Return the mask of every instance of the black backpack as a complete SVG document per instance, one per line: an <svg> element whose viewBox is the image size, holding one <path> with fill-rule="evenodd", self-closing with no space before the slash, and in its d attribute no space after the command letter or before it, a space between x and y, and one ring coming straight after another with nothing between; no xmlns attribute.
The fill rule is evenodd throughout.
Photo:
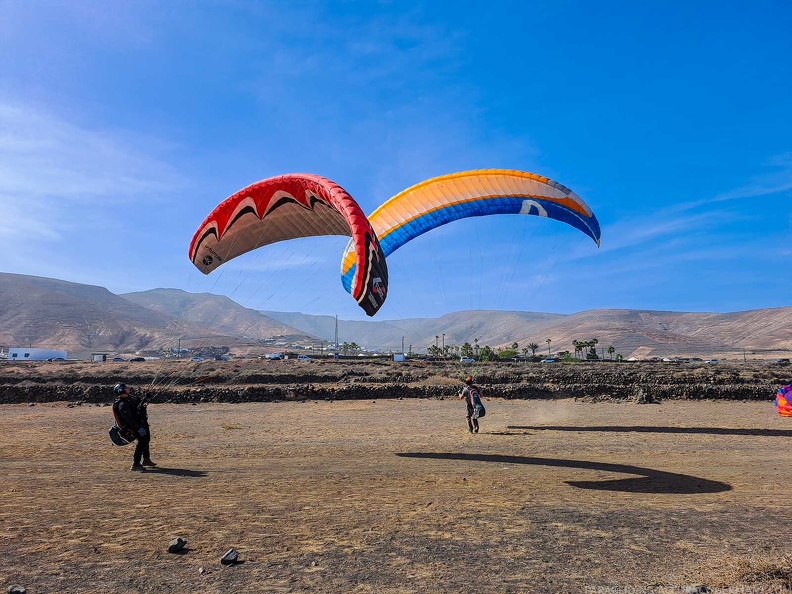
<svg viewBox="0 0 792 594"><path fill-rule="evenodd" d="M117 408L117 401L113 403L112 408L114 420L114 424L110 427L108 432L111 442L115 445L120 446L124 446L129 444L137 438L128 431L120 428L118 411Z"/></svg>

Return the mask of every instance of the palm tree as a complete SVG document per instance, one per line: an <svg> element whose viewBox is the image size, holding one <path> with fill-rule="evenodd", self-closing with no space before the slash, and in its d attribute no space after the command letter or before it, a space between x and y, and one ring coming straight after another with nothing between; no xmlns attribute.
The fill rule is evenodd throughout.
<svg viewBox="0 0 792 594"><path fill-rule="evenodd" d="M551 354L550 347L551 339L547 338L549 339L546 339L546 342L548 346L548 358Z"/></svg>
<svg viewBox="0 0 792 594"><path fill-rule="evenodd" d="M532 354L532 356L535 356L536 352L536 351L539 347L540 346L536 343L531 343L527 344L527 348L531 350Z"/></svg>
<svg viewBox="0 0 792 594"><path fill-rule="evenodd" d="M518 342L513 342L511 346L513 351L514 350L517 351L519 347Z"/></svg>

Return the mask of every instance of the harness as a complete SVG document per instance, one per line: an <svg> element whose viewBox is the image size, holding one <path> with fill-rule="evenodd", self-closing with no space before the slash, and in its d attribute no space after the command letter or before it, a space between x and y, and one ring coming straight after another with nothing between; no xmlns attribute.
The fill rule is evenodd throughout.
<svg viewBox="0 0 792 594"><path fill-rule="evenodd" d="M481 395L478 387L470 385L468 395L468 403L473 411L472 418L477 419L485 416L486 412L481 400Z"/></svg>

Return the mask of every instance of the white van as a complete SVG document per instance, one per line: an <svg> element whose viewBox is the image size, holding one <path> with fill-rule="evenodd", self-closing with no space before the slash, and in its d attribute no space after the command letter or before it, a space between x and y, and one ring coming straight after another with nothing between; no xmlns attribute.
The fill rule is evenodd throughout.
<svg viewBox="0 0 792 594"><path fill-rule="evenodd" d="M300 361L312 361L312 358L308 356L304 355L298 355L297 360Z"/></svg>

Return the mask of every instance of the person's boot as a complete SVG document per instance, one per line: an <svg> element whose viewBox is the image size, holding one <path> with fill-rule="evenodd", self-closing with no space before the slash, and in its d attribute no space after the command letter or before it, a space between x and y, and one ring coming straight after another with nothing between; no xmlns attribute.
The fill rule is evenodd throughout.
<svg viewBox="0 0 792 594"><path fill-rule="evenodd" d="M145 458L142 462L142 466L155 467L158 465L149 458Z"/></svg>
<svg viewBox="0 0 792 594"><path fill-rule="evenodd" d="M130 466L130 471L145 471L145 467L141 464L137 463L133 463L131 467Z"/></svg>

